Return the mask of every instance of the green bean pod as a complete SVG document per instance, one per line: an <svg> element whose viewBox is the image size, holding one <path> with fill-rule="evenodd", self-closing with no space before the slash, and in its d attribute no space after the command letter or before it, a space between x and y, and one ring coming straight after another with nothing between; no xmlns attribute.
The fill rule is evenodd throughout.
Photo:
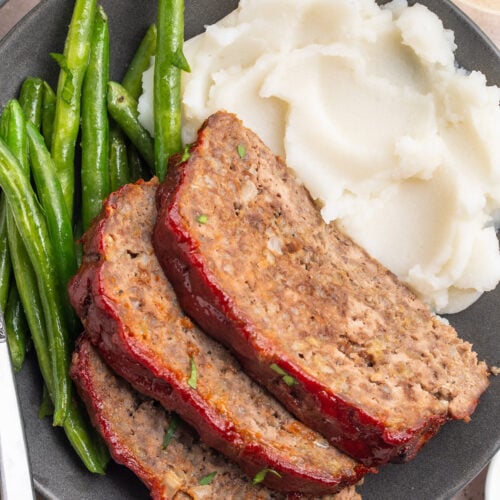
<svg viewBox="0 0 500 500"><path fill-rule="evenodd" d="M130 182L135 182L139 179L145 179L150 177L150 173L144 164L140 155L137 150L132 144L128 144L127 149L127 156L129 171L130 178Z"/></svg>
<svg viewBox="0 0 500 500"><path fill-rule="evenodd" d="M54 425L62 425L66 417L68 406L71 399L71 383L68 375L70 352L68 343L69 335L63 304L67 303L61 289L52 246L44 215L34 192L16 157L12 154L5 142L0 138L0 184L7 198L8 204L33 266L36 272L37 282L42 302L46 323L49 348L52 370L54 411Z"/></svg>
<svg viewBox="0 0 500 500"><path fill-rule="evenodd" d="M25 356L28 333L22 318L23 313L20 303L15 282L12 278L12 268L16 255L12 256L8 231L9 225L15 226L4 194L0 201L0 305L5 314L6 327L8 336L8 343L14 368L17 372L22 365ZM13 152L21 160L23 170L29 170L26 153L27 149L27 143L24 131L25 120L23 112L18 102L12 99L7 105L4 111L0 125L0 137L7 141ZM14 226L14 238L20 238Z"/></svg>
<svg viewBox="0 0 500 500"><path fill-rule="evenodd" d="M0 310L5 311L8 297L11 275L11 263L7 235L7 218L8 210L5 197L2 192L0 195ZM0 137L5 140L7 138L10 118L10 108L6 106L0 117Z"/></svg>
<svg viewBox="0 0 500 500"><path fill-rule="evenodd" d="M11 283L8 300L5 312L5 325L7 334L7 338L13 366L14 370L17 372L21 369L25 358L27 347L27 340L29 336L29 332L27 323L23 308L21 303L15 283Z"/></svg>
<svg viewBox="0 0 500 500"><path fill-rule="evenodd" d="M57 264L60 285L65 291L68 280L77 271L72 224L66 206L61 186L57 178L55 166L50 154L40 133L32 123L27 123L26 127L29 143L29 148L32 171L39 198L44 211L55 260ZM69 302L65 301L66 306L70 309Z"/></svg>
<svg viewBox="0 0 500 500"><path fill-rule="evenodd" d="M38 129L41 127L42 115L43 91L43 80L36 77L30 77L25 80L22 85L19 97L19 102L25 114L26 120L31 121Z"/></svg>
<svg viewBox="0 0 500 500"><path fill-rule="evenodd" d="M115 82L108 82L107 100L108 110L110 114L127 136L153 171L155 162L154 155L154 143L149 133L140 123L138 118L137 101L119 84Z"/></svg>
<svg viewBox="0 0 500 500"><path fill-rule="evenodd" d="M29 174L28 153L28 148L25 130L25 120L23 112L17 100L10 100L6 105L0 121L0 135L6 142L11 150L18 159L24 172ZM6 205L6 199L3 194L0 203L0 296L0 305L5 312L11 279L11 258L7 235L7 228L9 221L12 217L10 211Z"/></svg>
<svg viewBox="0 0 500 500"><path fill-rule="evenodd" d="M110 172L111 188L112 192L128 182L134 181L142 177L142 172L137 169L141 164L139 155L133 145L127 142L122 132L116 124L111 124L110 131ZM122 85L133 99L138 99L142 91L142 74L151 65L151 59L154 55L156 50L157 31L155 25L151 25L148 29L132 59L129 65L122 81ZM133 164L129 164L132 160Z"/></svg>
<svg viewBox="0 0 500 500"><path fill-rule="evenodd" d="M57 90L57 96L51 152L55 162L59 179L62 187L68 212L72 218L73 212L75 177L74 167L75 147L79 130L81 110L81 93L83 81L88 64L93 26L96 9L96 0L76 0L63 55L52 54L61 67Z"/></svg>
<svg viewBox="0 0 500 500"><path fill-rule="evenodd" d="M166 172L168 159L171 155L180 151L182 147L181 128L181 69L189 69L182 51L184 36L184 0L158 0L158 38L154 74L154 125L155 171L159 179L163 180Z"/></svg>
<svg viewBox="0 0 500 500"><path fill-rule="evenodd" d="M19 292L37 356L38 362L45 384L46 390L52 401L54 392L54 386L48 340L44 328L44 315L35 272L22 241L18 237L16 247L12 247L11 238L11 229L9 226L9 243L11 243L12 260ZM103 474L109 458L105 445L100 439L95 430L86 419L72 397L67 410L67 415L63 425L66 435L77 453L90 472ZM44 401L43 415L53 414L54 409L52 404L47 399L47 394ZM18 231L14 226L16 236ZM50 407L50 412L46 410Z"/></svg>
<svg viewBox="0 0 500 500"><path fill-rule="evenodd" d="M111 191L114 191L130 181L130 176L127 153L127 147L125 138L120 128L114 123L110 126L109 149L109 167Z"/></svg>
<svg viewBox="0 0 500 500"><path fill-rule="evenodd" d="M42 399L39 407L38 414L38 418L41 419L53 415L54 409L51 397L50 398L50 393L48 389L46 384L44 383L42 393Z"/></svg>
<svg viewBox="0 0 500 500"><path fill-rule="evenodd" d="M36 274L23 242L15 225L15 220L11 217L8 221L8 237L13 269L14 271L15 281L19 295L26 317L28 325L37 355L38 363L40 367L43 377L48 383L52 383L52 374L51 361L48 346L48 341L45 329L45 320L42 303L38 289Z"/></svg>
<svg viewBox="0 0 500 500"><path fill-rule="evenodd" d="M98 474L104 474L106 466L109 460L109 454L108 449L100 436L91 425L85 410L78 406L74 397L70 402L66 419L64 425L65 433L72 446L89 471Z"/></svg>
<svg viewBox="0 0 500 500"><path fill-rule="evenodd" d="M13 265L15 271L16 281L37 356L38 362L45 384L46 389L52 401L54 397L54 385L48 340L44 328L44 318L43 307L39 292L35 272L22 241L18 237L16 247L12 247L11 230L14 229L17 236L17 228L9 228L9 242L11 246ZM77 453L90 472L103 474L109 458L106 447L90 424L83 415L73 398L69 403L63 426L67 437ZM45 396L44 414L52 414L54 410L53 405L49 404ZM45 410L50 406L50 413Z"/></svg>
<svg viewBox="0 0 500 500"><path fill-rule="evenodd" d="M7 211L8 209L4 195L2 193L0 200L0 309L5 312L11 281L11 261L7 235Z"/></svg>
<svg viewBox="0 0 500 500"><path fill-rule="evenodd" d="M0 116L0 137L4 139L5 140L8 134L9 123L10 117L10 109L8 103L3 110Z"/></svg>
<svg viewBox="0 0 500 500"><path fill-rule="evenodd" d="M16 99L10 99L7 103L3 113L5 116L5 120L2 120L2 131L0 136L2 137L20 164L23 172L27 175L29 174L28 142L25 128L26 120L24 113L19 103Z"/></svg>
<svg viewBox="0 0 500 500"><path fill-rule="evenodd" d="M107 18L102 8L99 6L96 12L89 64L84 81L82 93L82 162L81 173L82 195L82 209L83 229L87 229L94 218L101 210L102 202L110 192L110 171L108 162L109 140L109 128L106 96L109 77L109 35Z"/></svg>
<svg viewBox="0 0 500 500"><path fill-rule="evenodd" d="M52 142L56 104L56 94L48 83L44 81L43 86L42 115L41 130L45 140L48 149L50 150L52 146Z"/></svg>
<svg viewBox="0 0 500 500"><path fill-rule="evenodd" d="M155 25L151 25L148 29L132 59L122 80L122 85L134 99L138 99L142 92L142 75L149 67L151 63L151 58L156 54L157 36L157 30Z"/></svg>

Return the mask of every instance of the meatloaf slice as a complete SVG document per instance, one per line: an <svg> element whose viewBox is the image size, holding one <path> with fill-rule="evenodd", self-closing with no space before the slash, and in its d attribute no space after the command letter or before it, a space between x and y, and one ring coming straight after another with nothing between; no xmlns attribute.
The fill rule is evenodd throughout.
<svg viewBox="0 0 500 500"><path fill-rule="evenodd" d="M367 469L359 463L339 452L322 438L295 419L270 395L243 373L237 362L225 348L198 329L180 310L174 293L155 256L151 239L156 218L155 197L158 182L154 181L126 186L109 197L100 216L83 237L84 249L83 266L71 281L69 290L72 302L84 325L90 338L111 367L141 392L156 399L168 409L175 411L198 431L203 441L225 454L252 477L264 469L274 470L265 475L265 484L273 489L314 494L330 494L357 482Z"/></svg>
<svg viewBox="0 0 500 500"><path fill-rule="evenodd" d="M368 465L410 459L447 419L469 419L488 383L486 363L478 362L470 344L459 339L455 330L434 317L425 305L393 275L334 225L326 225L308 191L273 153L233 115L221 111L210 117L201 129L187 160L173 159L157 197L159 212L154 235L154 246L161 265L175 289L181 306L206 332L233 349L245 369L280 399L298 418L327 437L330 442Z"/></svg>
<svg viewBox="0 0 500 500"><path fill-rule="evenodd" d="M94 425L107 444L114 459L134 472L150 490L152 497L158 499L189 499L216 498L285 500L286 494L271 491L261 485L253 485L236 466L229 462L222 456L201 442L194 431L183 423L174 415L165 411L157 402L143 396L132 388L128 383L114 374L102 359L84 334L79 340L72 358L71 375L85 404ZM353 500L361 498L351 485L332 498L339 500Z"/></svg>

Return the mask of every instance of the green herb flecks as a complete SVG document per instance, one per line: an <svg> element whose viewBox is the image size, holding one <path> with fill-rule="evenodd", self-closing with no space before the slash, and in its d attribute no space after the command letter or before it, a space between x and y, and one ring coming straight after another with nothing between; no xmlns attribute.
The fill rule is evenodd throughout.
<svg viewBox="0 0 500 500"><path fill-rule="evenodd" d="M208 216L206 214L202 214L198 216L197 215L196 219L198 223L202 224L206 224L207 220L208 222Z"/></svg>
<svg viewBox="0 0 500 500"><path fill-rule="evenodd" d="M181 159L181 162L183 162L187 161L190 157L190 149L191 145L187 144L189 145L185 145Z"/></svg>
<svg viewBox="0 0 500 500"><path fill-rule="evenodd" d="M268 468L264 468L255 475L252 481L252 484L255 485L262 483L268 473L272 473L273 474L279 478L281 478L281 474L280 474L276 471L274 469Z"/></svg>
<svg viewBox="0 0 500 500"><path fill-rule="evenodd" d="M277 373L282 376L283 381L289 386L293 386L293 385L297 384L297 380L292 376L288 374L288 373L275 363L272 363L270 366L271 369Z"/></svg>
<svg viewBox="0 0 500 500"><path fill-rule="evenodd" d="M199 481L199 485L210 485L218 472L214 471L202 477Z"/></svg>
<svg viewBox="0 0 500 500"><path fill-rule="evenodd" d="M196 365L194 360L191 356L190 360L190 364L191 368L190 377L188 381L188 385L193 389L196 390L197 388L197 382L198 374Z"/></svg>
<svg viewBox="0 0 500 500"><path fill-rule="evenodd" d="M165 450L168 446L175 433L180 422L180 420L176 413L172 413L170 418L169 425L165 433L162 446L162 449Z"/></svg>
<svg viewBox="0 0 500 500"><path fill-rule="evenodd" d="M238 154L241 159L244 159L247 153L246 150L245 146L241 144L238 144L237 149Z"/></svg>

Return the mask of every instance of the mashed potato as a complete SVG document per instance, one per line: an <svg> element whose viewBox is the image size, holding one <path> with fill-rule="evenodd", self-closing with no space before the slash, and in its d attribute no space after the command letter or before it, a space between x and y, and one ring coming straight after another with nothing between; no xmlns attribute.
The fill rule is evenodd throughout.
<svg viewBox="0 0 500 500"><path fill-rule="evenodd" d="M314 197L321 200L324 220L335 220L350 235L419 294L436 313L462 311L487 290L494 289L500 278L500 258L493 216L500 213L500 133L499 88L487 86L483 74L455 68L453 33L444 29L440 20L423 5L408 6L397 0L381 8L371 0L242 0L238 9L199 36L186 43L185 52L193 71L183 79L183 137L186 143L194 140L197 129L207 116L221 108L235 113L296 171ZM145 76L145 93L140 102L141 117L152 128L151 74Z"/></svg>

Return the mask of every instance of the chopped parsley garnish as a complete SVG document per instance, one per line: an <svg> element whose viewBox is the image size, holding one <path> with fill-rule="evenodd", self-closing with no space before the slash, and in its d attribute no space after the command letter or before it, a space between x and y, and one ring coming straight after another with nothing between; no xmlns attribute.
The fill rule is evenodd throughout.
<svg viewBox="0 0 500 500"><path fill-rule="evenodd" d="M269 468L264 468L255 475L252 481L252 484L255 485L259 484L263 482L267 474L267 473L271 473L275 475L279 478L281 478L281 476L278 472L273 469Z"/></svg>
<svg viewBox="0 0 500 500"><path fill-rule="evenodd" d="M202 214L198 216L197 216L196 220L201 224L205 224L208 220L208 216L206 214Z"/></svg>
<svg viewBox="0 0 500 500"><path fill-rule="evenodd" d="M197 388L197 376L198 378L197 368L194 360L191 356L190 361L191 371L189 381L188 379L188 384L192 389L196 390Z"/></svg>
<svg viewBox="0 0 500 500"><path fill-rule="evenodd" d="M181 159L181 162L183 162L187 161L190 157L190 149L191 145L187 144L189 145L185 145Z"/></svg>
<svg viewBox="0 0 500 500"><path fill-rule="evenodd" d="M202 477L199 481L199 485L210 485L218 472L214 471Z"/></svg>
<svg viewBox="0 0 500 500"><path fill-rule="evenodd" d="M244 159L246 155L246 149L243 144L238 144L237 149L238 154L241 159Z"/></svg>
<svg viewBox="0 0 500 500"><path fill-rule="evenodd" d="M172 413L170 418L169 425L165 433L162 446L162 449L165 450L168 446L175 433L180 422L180 420L177 414L176 413Z"/></svg>
<svg viewBox="0 0 500 500"><path fill-rule="evenodd" d="M288 374L288 373L275 363L272 363L270 366L271 369L277 373L282 376L283 381L289 386L293 386L293 385L297 384L297 380L292 376Z"/></svg>

